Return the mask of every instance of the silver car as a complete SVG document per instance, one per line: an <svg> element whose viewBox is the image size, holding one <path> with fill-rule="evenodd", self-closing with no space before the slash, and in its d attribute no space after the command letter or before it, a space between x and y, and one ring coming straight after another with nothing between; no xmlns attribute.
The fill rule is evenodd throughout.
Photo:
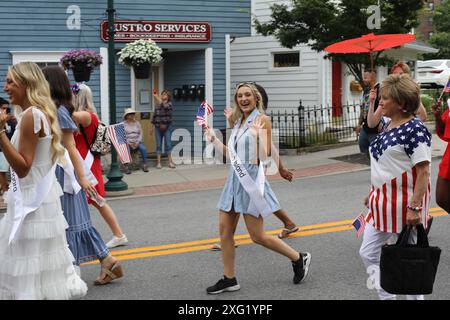
<svg viewBox="0 0 450 320"><path fill-rule="evenodd" d="M450 60L441 60L417 61L417 79L420 84L422 88L433 88L445 86L448 82L450 77Z"/></svg>

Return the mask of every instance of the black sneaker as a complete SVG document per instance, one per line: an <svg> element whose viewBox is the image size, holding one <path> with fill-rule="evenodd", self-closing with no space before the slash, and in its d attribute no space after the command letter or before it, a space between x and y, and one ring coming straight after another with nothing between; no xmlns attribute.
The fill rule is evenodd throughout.
<svg viewBox="0 0 450 320"><path fill-rule="evenodd" d="M227 278L224 275L224 278L218 281L215 285L208 288L207 289L207 293L210 294L219 294L225 292L231 292L240 290L240 286L237 282L237 281L235 277L231 279Z"/></svg>
<svg viewBox="0 0 450 320"><path fill-rule="evenodd" d="M294 284L298 284L303 281L306 277L308 273L311 260L311 254L307 252L303 253L299 253L301 258L297 261L292 263L294 273L294 277L293 280Z"/></svg>

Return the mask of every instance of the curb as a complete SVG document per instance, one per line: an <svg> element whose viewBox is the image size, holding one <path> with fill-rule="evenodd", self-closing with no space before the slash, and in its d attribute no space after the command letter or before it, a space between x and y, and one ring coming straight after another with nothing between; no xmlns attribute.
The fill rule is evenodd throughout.
<svg viewBox="0 0 450 320"><path fill-rule="evenodd" d="M134 194L135 191L134 188L128 188L127 190L121 191L106 191L106 197L109 198L109 197L113 198L125 196L129 196L133 194Z"/></svg>
<svg viewBox="0 0 450 320"><path fill-rule="evenodd" d="M357 141L351 141L349 142L343 142L335 144L329 144L319 145L301 148L297 149L297 154L305 154L318 152L323 151L331 150L350 146L355 145L359 144L358 143Z"/></svg>
<svg viewBox="0 0 450 320"><path fill-rule="evenodd" d="M184 182L172 184L164 184L149 186L131 188L125 191L113 192L107 192L106 197L107 201L134 199L140 198L174 194L197 191L215 190L223 188L226 178L219 178L221 179L209 180L204 180L192 182ZM355 164L343 162L340 162L335 164L329 164L315 167L305 168L296 168L292 169L294 174L293 180L299 180L309 178L311 178L363 171L370 169L370 166L359 164ZM272 183L280 182L284 180L281 176L277 175L275 176L270 176L268 180ZM0 215L6 212L7 208L0 205ZM437 160L442 159L442 156L433 156L432 159ZM156 189L160 189L159 193Z"/></svg>
<svg viewBox="0 0 450 320"><path fill-rule="evenodd" d="M328 144L309 146L296 149L280 149L279 152L281 156L291 156L302 155L312 153L329 150L355 145L359 142L355 141L347 141L349 142L344 142L333 144Z"/></svg>
<svg viewBox="0 0 450 320"><path fill-rule="evenodd" d="M226 178L219 178L221 179L205 180L190 182L185 182L169 184L165 184L135 188L135 195L112 198L107 198L108 201L119 200L132 199L155 196L197 191L214 190L223 188ZM298 180L308 178L333 175L338 174L356 172L362 171L370 169L368 166L359 164L351 164L343 162L342 163L330 164L314 167L302 169L294 169L293 172L294 176L293 180ZM268 179L270 183L285 181L279 174L274 176L270 176Z"/></svg>

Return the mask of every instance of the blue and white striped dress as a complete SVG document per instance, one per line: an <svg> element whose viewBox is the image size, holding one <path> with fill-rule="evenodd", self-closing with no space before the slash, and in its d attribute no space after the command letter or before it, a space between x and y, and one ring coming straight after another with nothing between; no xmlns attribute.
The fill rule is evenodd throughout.
<svg viewBox="0 0 450 320"><path fill-rule="evenodd" d="M82 263L94 260L107 258L109 251L97 230L93 227L90 215L89 208L84 190L80 190L77 194L64 193L61 199L61 203L65 217L70 227L66 231L67 239L69 247L75 258L75 264L79 265ZM77 131L78 129L71 117L68 111L63 105L58 108L58 118L59 124L62 130L68 130ZM56 173L57 178L62 188L64 188L64 170L59 166L57 166Z"/></svg>
<svg viewBox="0 0 450 320"><path fill-rule="evenodd" d="M247 123L239 131L236 137L236 141L228 141L228 147L234 146L237 154L241 160L252 179L255 181L259 170L256 143L256 139L250 133L249 127L250 127L253 119L260 115L259 111L255 109L251 115L247 119ZM250 203L250 197L241 184L235 173L234 169L231 165L228 175L226 183L224 187L219 201L217 207L220 210L227 212L234 210L234 212L246 214ZM271 208L273 213L281 209L280 205L268 181L265 177L264 193L264 197ZM239 127L241 123L241 119L236 125Z"/></svg>

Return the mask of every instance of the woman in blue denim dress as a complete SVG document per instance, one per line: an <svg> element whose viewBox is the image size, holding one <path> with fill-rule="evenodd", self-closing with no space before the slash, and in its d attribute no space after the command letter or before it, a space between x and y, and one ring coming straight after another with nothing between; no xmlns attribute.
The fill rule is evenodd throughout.
<svg viewBox="0 0 450 320"><path fill-rule="evenodd" d="M63 167L58 165L56 171L57 178L64 191L61 202L65 217L70 227L66 231L69 248L75 257L75 265L78 266L82 263L98 259L101 264L101 273L93 284L100 285L107 284L113 280L123 276L123 269L116 259L112 256L97 230L93 227L86 196L86 192L92 194L96 191L84 174L81 157L78 152L72 133L78 130L69 110L73 112L74 108L72 104L72 94L69 80L64 70L58 66L50 66L43 69L44 74L50 86L52 98L57 106L58 112L58 121L62 131L62 143L67 150L71 161L73 164L78 182L83 189L79 191L66 192L64 189L66 176Z"/></svg>
<svg viewBox="0 0 450 320"><path fill-rule="evenodd" d="M240 213L242 213L252 241L285 256L291 260L294 272L293 283L297 284L304 280L307 274L311 258L311 254L297 252L277 237L272 237L264 232L263 214L260 208L255 211L250 205L251 197L243 186L237 175L243 175L240 166L233 162L230 169L228 177L218 204L219 213L222 256L224 267L224 278L219 280L215 285L207 288L207 294L217 294L227 291L238 291L240 287L235 276L235 247L234 236ZM259 181L258 177L262 178L264 186L263 196L266 203L265 212L274 212L280 209L279 203L266 178L261 176L260 162L270 157L270 148L272 144L272 136L270 118L264 115L261 95L254 85L250 83L242 83L237 86L234 100L236 105L232 121L235 125L227 147L215 137L214 132L209 128L204 129L206 138L214 144L217 149L227 152L230 147L236 153L252 182Z"/></svg>

